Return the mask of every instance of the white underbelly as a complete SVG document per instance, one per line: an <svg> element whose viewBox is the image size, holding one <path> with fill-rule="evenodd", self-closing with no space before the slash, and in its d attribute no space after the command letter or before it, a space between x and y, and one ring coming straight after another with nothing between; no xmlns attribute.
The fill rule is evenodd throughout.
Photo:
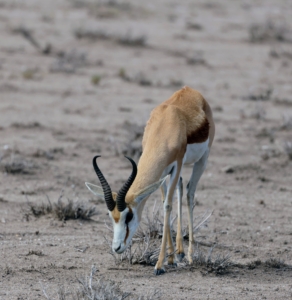
<svg viewBox="0 0 292 300"><path fill-rule="evenodd" d="M202 143L188 144L187 147L186 152L183 159L183 164L192 164L200 160L200 159L203 155L208 149L209 139L206 140L206 141Z"/></svg>
<svg viewBox="0 0 292 300"><path fill-rule="evenodd" d="M209 150L208 143L209 143L209 139L202 143L190 144L187 145L187 147L186 152L183 159L183 164L193 164L200 160L204 153ZM176 160L174 162L167 166L163 172L161 178L169 174L174 170L176 170L177 164Z"/></svg>

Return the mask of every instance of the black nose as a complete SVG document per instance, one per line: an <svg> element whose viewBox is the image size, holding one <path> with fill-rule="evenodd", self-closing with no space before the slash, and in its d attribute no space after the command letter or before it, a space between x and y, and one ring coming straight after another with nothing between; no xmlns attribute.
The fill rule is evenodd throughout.
<svg viewBox="0 0 292 300"><path fill-rule="evenodd" d="M116 253L121 247L121 245L118 245L120 246L114 249Z"/></svg>

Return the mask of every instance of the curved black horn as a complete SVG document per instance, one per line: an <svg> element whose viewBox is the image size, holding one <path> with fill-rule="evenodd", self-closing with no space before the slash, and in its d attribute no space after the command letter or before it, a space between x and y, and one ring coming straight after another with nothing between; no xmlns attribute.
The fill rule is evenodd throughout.
<svg viewBox="0 0 292 300"><path fill-rule="evenodd" d="M110 211L113 211L115 207L115 201L113 200L112 193L111 189L108 183L104 177L102 173L98 167L96 161L97 158L101 156L95 156L93 159L93 166L96 173L100 181L104 194L105 201L107 206Z"/></svg>
<svg viewBox="0 0 292 300"><path fill-rule="evenodd" d="M130 158L125 156L131 163L133 168L132 173L125 184L123 186L118 193L116 201L118 211L122 212L126 207L125 197L130 187L134 181L137 174L137 166L135 162Z"/></svg>

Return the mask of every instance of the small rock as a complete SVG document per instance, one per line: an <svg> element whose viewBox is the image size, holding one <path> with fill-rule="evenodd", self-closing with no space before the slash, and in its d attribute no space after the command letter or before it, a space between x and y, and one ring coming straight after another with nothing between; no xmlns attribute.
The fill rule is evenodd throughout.
<svg viewBox="0 0 292 300"><path fill-rule="evenodd" d="M225 167L221 170L225 173L229 174L230 173L234 173L235 171L233 167L231 166L227 166Z"/></svg>

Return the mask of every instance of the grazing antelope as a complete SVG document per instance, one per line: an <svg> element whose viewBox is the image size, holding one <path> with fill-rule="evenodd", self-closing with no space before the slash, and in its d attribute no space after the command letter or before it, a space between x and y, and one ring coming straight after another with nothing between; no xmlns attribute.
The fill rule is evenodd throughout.
<svg viewBox="0 0 292 300"><path fill-rule="evenodd" d="M142 144L143 150L137 167L134 161L130 158L126 157L132 163L132 173L125 184L118 193L112 192L110 187L96 163L97 155L93 159L93 167L101 183L101 187L88 183L86 185L92 193L101 197L105 200L111 218L113 222L114 235L112 245L112 250L119 254L125 251L139 225L144 206L150 194L160 187L164 206L164 222L162 244L158 260L155 267L155 275L164 273L163 265L167 248L168 252L168 264L175 264L174 253L176 253L177 260L181 261L184 256L182 229L182 198L183 190L181 172L183 164L193 164L192 174L187 186L187 195L189 238L188 259L191 264L194 240L193 233L193 205L195 192L199 179L205 169L211 145L213 141L215 130L211 109L209 105L199 92L186 86L175 93L167 100L153 110L145 128ZM176 242L176 252L174 249L170 226L170 216L172 208L173 196L176 189L178 198L178 220ZM168 183L164 180L169 176Z"/></svg>

